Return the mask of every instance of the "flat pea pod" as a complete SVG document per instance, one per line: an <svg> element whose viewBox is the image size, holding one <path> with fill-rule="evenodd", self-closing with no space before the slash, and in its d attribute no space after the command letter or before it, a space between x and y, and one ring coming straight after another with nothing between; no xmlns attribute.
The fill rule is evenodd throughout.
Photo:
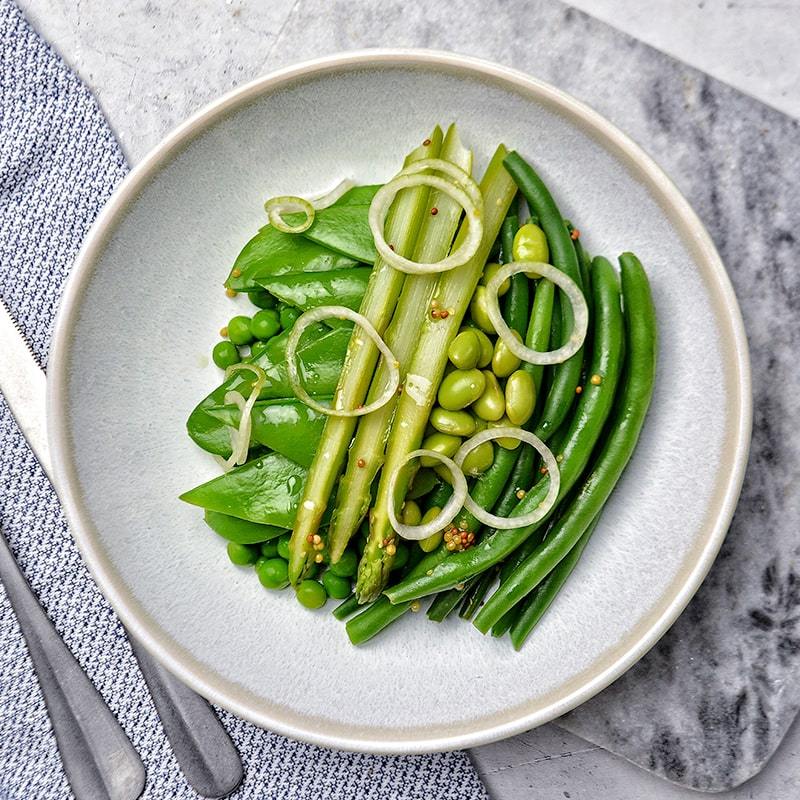
<svg viewBox="0 0 800 800"><path fill-rule="evenodd" d="M504 340L498 337L495 344L491 365L492 371L497 378L506 378L519 368L522 360L509 349ZM512 331L512 335L521 341L522 337L517 331Z"/></svg>
<svg viewBox="0 0 800 800"><path fill-rule="evenodd" d="M507 417L513 425L522 426L530 419L534 411L536 402L536 389L534 380L530 373L522 369L518 369L508 376L505 387L505 408Z"/></svg>
<svg viewBox="0 0 800 800"><path fill-rule="evenodd" d="M446 410L455 411L463 409L475 402L483 393L486 383L485 373L475 369L468 370L456 370L445 376L440 385L437 398L440 406Z"/></svg>
<svg viewBox="0 0 800 800"><path fill-rule="evenodd" d="M561 485L559 499L566 495L584 471L611 411L623 361L623 322L617 277L610 265L599 264L593 280L595 303L593 350L591 372L605 377L600 385L589 384L580 396L576 411L562 449L563 459L560 464ZM493 532L481 540L480 546L454 553L442 562L419 562L420 573L410 575L385 591L391 602L397 603L439 592L497 564L514 551L534 533L545 525L557 506L538 523L521 528ZM544 499L549 487L549 478L543 475L506 516L525 514L536 508ZM631 305L631 315L638 311Z"/></svg>
<svg viewBox="0 0 800 800"><path fill-rule="evenodd" d="M430 418L431 425L439 432L456 436L467 437L475 434L475 419L468 411L451 411L437 407L432 412Z"/></svg>
<svg viewBox="0 0 800 800"><path fill-rule="evenodd" d="M488 284L501 267L502 265L498 263L488 263L485 267L479 284L484 286ZM509 278L500 284L497 293L499 297L504 296L509 290L511 286L511 279Z"/></svg>
<svg viewBox="0 0 800 800"><path fill-rule="evenodd" d="M574 246L564 220L549 190L530 165L525 162L518 153L512 152L504 159L504 164L525 198L529 207L538 217L549 248L550 262L571 278L582 288L581 272ZM555 368L553 380L535 433L544 440L556 430L569 412L575 398L575 390L579 383L583 361L583 347L570 358ZM560 344L565 342L574 329L574 313L570 303L562 302L562 334Z"/></svg>
<svg viewBox="0 0 800 800"><path fill-rule="evenodd" d="M277 526L253 522L210 510L206 510L204 514L204 521L214 532L231 542L242 544L257 544L270 541L286 533L285 529Z"/></svg>
<svg viewBox="0 0 800 800"><path fill-rule="evenodd" d="M422 449L431 450L447 457L452 458L460 447L462 441L460 437L450 435L442 433L436 432L425 438L422 443ZM438 466L442 463L430 456L420 456L420 463L422 467L434 467Z"/></svg>
<svg viewBox="0 0 800 800"><path fill-rule="evenodd" d="M486 287L479 284L476 288L469 306L472 320L484 333L496 335L496 331L488 313L488 298Z"/></svg>
<svg viewBox="0 0 800 800"><path fill-rule="evenodd" d="M451 363L456 367L463 370L476 368L480 362L483 349L481 340L478 336L478 332L474 329L469 328L461 331L450 344L448 348L448 357Z"/></svg>
<svg viewBox="0 0 800 800"><path fill-rule="evenodd" d="M462 463L462 470L466 475L474 477L481 475L487 471L492 465L495 457L494 453L494 449L492 441L487 441L482 443L469 452Z"/></svg>
<svg viewBox="0 0 800 800"><path fill-rule="evenodd" d="M535 589L573 549L606 503L634 452L652 396L655 380L656 356L656 321L650 286L641 263L631 252L620 255L623 299L626 311L626 350L627 366L620 396L608 429L609 433L582 486L545 540L514 572L489 600L475 620L476 627L485 632L511 608ZM525 638L519 636L519 646ZM604 374L593 369L593 374Z"/></svg>
<svg viewBox="0 0 800 800"><path fill-rule="evenodd" d="M483 372L484 378L484 389L480 396L473 402L471 407L473 412L479 417L489 422L499 420L503 415L505 411L505 399L504 394L495 375L490 371L487 370Z"/></svg>
<svg viewBox="0 0 800 800"><path fill-rule="evenodd" d="M549 263L550 255L547 236L539 225L531 223L527 223L519 228L513 240L513 261L525 261Z"/></svg>

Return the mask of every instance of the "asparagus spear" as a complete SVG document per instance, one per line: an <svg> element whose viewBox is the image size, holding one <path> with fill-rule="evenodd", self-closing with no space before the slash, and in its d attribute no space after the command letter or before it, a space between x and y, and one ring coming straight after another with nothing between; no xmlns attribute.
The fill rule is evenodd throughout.
<svg viewBox="0 0 800 800"><path fill-rule="evenodd" d="M384 450L396 404L394 400L360 420L348 458L347 468L340 482L329 535L329 555L332 563L338 561L369 507L371 498L370 487L383 462ZM428 311L439 275L410 275L406 279L395 313L384 338L400 364L401 378L413 354L421 324ZM431 191L427 209L437 209L435 214L427 213L419 234L412 259L419 262L434 262L443 259L449 251L461 214L459 204L441 191ZM462 145L455 125L451 125L444 139L440 157L471 173L472 153ZM384 393L387 385L388 371L385 364L380 362L368 394L368 403Z"/></svg>
<svg viewBox="0 0 800 800"><path fill-rule="evenodd" d="M443 274L438 280L433 299L448 315L434 319L428 314L418 335L418 342L408 369L403 393L398 402L389 438L375 506L371 515L370 536L359 566L356 593L361 603L375 599L386 584L394 557L394 533L389 523L388 512L389 503L397 500L388 493L389 478L405 460L408 454L419 446L446 365L448 346L457 333L479 280L486 260L516 192L516 186L502 164L508 150L501 144L490 162L480 187L484 198L484 233L478 252L467 264ZM408 471L404 470L396 483L397 498L403 498L407 489ZM462 226L454 247L458 247L467 232Z"/></svg>
<svg viewBox="0 0 800 800"><path fill-rule="evenodd" d="M290 542L289 578L294 585L308 573L317 554L310 539L316 534L357 423L357 418L330 417L326 421L322 437L308 474ZM378 357L376 345L356 329L351 337L333 402L335 407L353 408L364 402ZM390 320L406 275L377 257L359 310L382 335ZM401 191L392 206L386 225L386 238L401 255L408 255L414 246L430 192L426 187L415 187ZM429 138L406 158L404 166L425 158L438 157L442 141L442 132L438 125Z"/></svg>

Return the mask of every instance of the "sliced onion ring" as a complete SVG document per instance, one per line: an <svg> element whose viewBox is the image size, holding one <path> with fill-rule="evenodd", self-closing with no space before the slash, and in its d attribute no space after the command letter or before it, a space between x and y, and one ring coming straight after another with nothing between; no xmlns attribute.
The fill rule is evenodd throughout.
<svg viewBox="0 0 800 800"><path fill-rule="evenodd" d="M270 224L282 232L295 234L304 232L313 224L315 216L315 208L308 200L295 196L277 196L267 200L264 205ZM306 215L304 220L297 225L291 225L284 220L283 215L301 212Z"/></svg>
<svg viewBox="0 0 800 800"><path fill-rule="evenodd" d="M460 469L467 454L486 441L502 438L513 438L531 445L539 452L547 469L550 480L547 495L535 510L525 515L509 517L499 517L483 509L468 495L464 498L463 505L481 522L501 531L524 527L536 523L545 517L556 503L560 488L560 473L557 459L543 441L528 431L514 427L501 427L484 430L464 442L454 456L454 462Z"/></svg>
<svg viewBox="0 0 800 800"><path fill-rule="evenodd" d="M266 375L263 369L255 364L243 363L233 365L226 370L225 375L226 379L241 371L250 371L257 375L246 402L240 391L228 391L223 399L225 403L233 403L237 405L241 413L239 427L231 430L231 441L232 453L225 463L225 467L229 469L234 466L245 462L248 454L252 423L251 412L266 381Z"/></svg>
<svg viewBox="0 0 800 800"><path fill-rule="evenodd" d="M333 189L326 193L315 198L310 201L315 210L321 210L327 208L332 205L337 201L346 193L355 186L355 182L350 179L343 179Z"/></svg>
<svg viewBox="0 0 800 800"><path fill-rule="evenodd" d="M510 351L520 359L529 363L541 365L550 365L562 363L576 353L584 343L588 327L588 308L582 292L575 282L563 272L555 267L544 262L509 262L498 270L487 285L487 309L488 315L499 337ZM498 290L502 283L511 276L520 273L535 274L551 281L563 291L571 303L574 317L574 328L569 340L558 349L544 352L534 350L528 347L514 335L504 320L499 305Z"/></svg>
<svg viewBox="0 0 800 800"><path fill-rule="evenodd" d="M425 159L410 165L376 192L370 207L368 219L377 252L387 264L407 274L431 274L443 272L467 263L477 252L483 236L483 199L478 186L469 174L455 165L439 159ZM395 252L386 241L384 231L387 215L397 193L403 189L419 186L429 186L444 193L464 208L468 225L466 237L457 250L438 262L415 262ZM433 169L447 174L448 178L422 173L425 169Z"/></svg>
<svg viewBox="0 0 800 800"><path fill-rule="evenodd" d="M407 540L420 541L443 529L454 520L468 497L468 489L466 479L463 472L452 459L436 451L425 449L418 449L408 454L398 469L389 477L388 494L391 499L388 510L388 515L391 526L400 537ZM419 457L430 457L439 461L447 467L453 478L453 492L450 498L441 511L433 520L423 525L407 525L399 521L394 506L394 498L396 485L399 474L408 462Z"/></svg>
<svg viewBox="0 0 800 800"><path fill-rule="evenodd" d="M298 317L293 326L286 345L286 357L289 381L296 397L315 410L325 415L337 417L356 417L368 414L382 407L395 396L400 384L399 362L372 324L365 316L349 308L343 306L325 305L306 311ZM370 404L353 409L344 409L322 405L310 396L301 383L295 356L301 335L306 328L315 323L334 317L352 321L361 327L375 344L384 358L388 372L388 380L383 394ZM353 336L359 335L354 331Z"/></svg>

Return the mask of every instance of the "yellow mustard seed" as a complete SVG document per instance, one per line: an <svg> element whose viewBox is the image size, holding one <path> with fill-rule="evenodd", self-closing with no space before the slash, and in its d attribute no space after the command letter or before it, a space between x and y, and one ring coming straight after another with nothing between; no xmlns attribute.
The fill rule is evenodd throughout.
<svg viewBox="0 0 800 800"><path fill-rule="evenodd" d="M601 376L597 374L593 374L590 380L591 384L596 386L601 384L602 380Z"/></svg>
<svg viewBox="0 0 800 800"><path fill-rule="evenodd" d="M236 290L229 288L227 288L225 294L230 298L236 297L238 293L237 292Z"/></svg>

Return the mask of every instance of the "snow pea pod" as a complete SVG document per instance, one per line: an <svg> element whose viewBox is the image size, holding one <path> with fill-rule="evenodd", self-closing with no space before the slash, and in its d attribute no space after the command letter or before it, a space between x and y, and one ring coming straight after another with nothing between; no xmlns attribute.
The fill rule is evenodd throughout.
<svg viewBox="0 0 800 800"><path fill-rule="evenodd" d="M285 456L306 467L310 465L321 436L325 421L325 416L297 399L286 399L259 401L254 406L252 412L251 444L260 444ZM236 404L229 404L207 408L207 413L227 426L237 428L240 422L241 410ZM317 398L323 402L325 398Z"/></svg>
<svg viewBox="0 0 800 800"><path fill-rule="evenodd" d="M336 304L356 310L360 307L372 269L366 267L349 268L323 273L292 273L266 278L260 278L257 282L273 296L284 303L304 311L324 305ZM331 327L346 324L332 317L325 322Z"/></svg>
<svg viewBox="0 0 800 800"><path fill-rule="evenodd" d="M373 236L368 223L369 204L361 205L334 205L316 212L312 225L302 233L303 237L336 252L360 262L372 264L376 256ZM285 217L291 225L293 215L289 214Z"/></svg>
<svg viewBox="0 0 800 800"><path fill-rule="evenodd" d="M288 529L292 527L307 472L306 468L277 453L271 453L254 459L182 494L180 500L210 510L249 521Z"/></svg>
<svg viewBox="0 0 800 800"><path fill-rule="evenodd" d="M355 267L358 263L356 259L340 254L298 235L284 233L271 226L264 226L247 242L237 258L225 283L227 288L237 291L256 291L259 287L257 281L266 277L295 272L322 272Z"/></svg>
<svg viewBox="0 0 800 800"><path fill-rule="evenodd" d="M351 333L346 327L331 329L324 325L309 326L296 351L300 374L312 394L320 396L332 395L336 387ZM188 435L204 450L227 458L231 453L229 430L223 422L208 414L208 408L225 405L225 394L234 388L246 396L252 386L253 376L244 371L236 374L216 388L192 411L187 422ZM246 361L259 365L264 371L267 378L266 383L260 394L260 399L283 398L294 397L288 378L285 354L288 332L270 339L264 351Z"/></svg>
<svg viewBox="0 0 800 800"><path fill-rule="evenodd" d="M231 542L239 544L258 544L272 540L286 533L286 529L272 525L253 522L235 517L215 511L206 510L204 517L206 523L214 532Z"/></svg>

